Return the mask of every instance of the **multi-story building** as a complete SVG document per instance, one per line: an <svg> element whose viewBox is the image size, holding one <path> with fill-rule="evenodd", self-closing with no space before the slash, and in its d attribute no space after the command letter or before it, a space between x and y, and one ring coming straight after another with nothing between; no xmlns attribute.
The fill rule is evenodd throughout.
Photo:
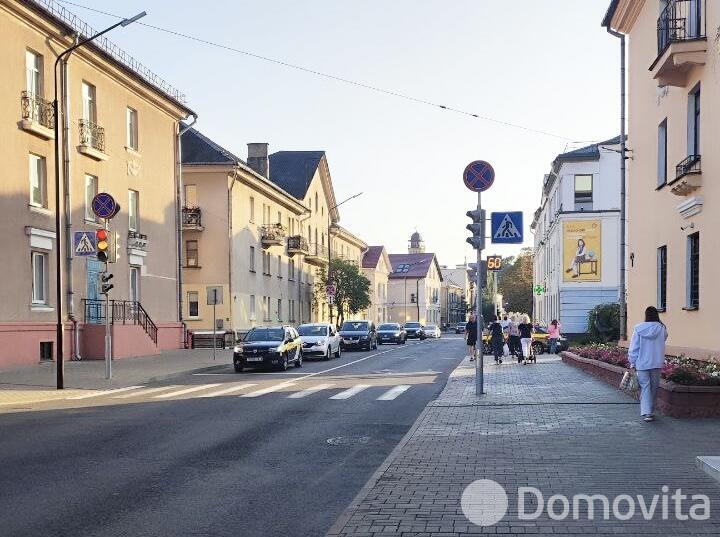
<svg viewBox="0 0 720 537"><path fill-rule="evenodd" d="M616 302L619 298L620 268L620 161L619 151L620 137L559 154L554 160L550 172L543 179L541 204L535 213L531 227L534 232L535 248L533 272L536 292L534 296L534 318L544 324L558 318L567 333L576 334L587 332L588 311L598 304Z"/></svg>
<svg viewBox="0 0 720 537"><path fill-rule="evenodd" d="M441 269L443 280L441 298L441 324L456 324L466 320L468 309L468 304L472 304L470 291L471 283L469 278L468 267L467 263L457 265L453 268L442 266Z"/></svg>
<svg viewBox="0 0 720 537"><path fill-rule="evenodd" d="M3 296L0 306L0 365L27 364L56 357L56 258L61 255L65 357L99 358L104 355L103 327L98 324L105 316L105 307L99 299L98 278L104 267L95 257L77 257L72 247L73 232L86 231L92 235L104 225L92 212L91 201L98 191L112 194L122 207L110 224L112 238L117 232L119 259L109 267L113 275L113 355L117 358L141 354L153 354L182 345L182 327L178 319L177 186L177 140L180 120L192 115L179 93L103 38L75 50L58 68L60 115L56 119L51 101L55 82L53 67L58 53L94 31L52 0L24 1L0 0L0 30L5 38L1 60L5 81L0 89L2 153L5 172L0 188L0 236L5 254ZM55 207L54 122L58 121L61 149L61 207ZM61 209L61 251L56 244L55 211Z"/></svg>
<svg viewBox="0 0 720 537"><path fill-rule="evenodd" d="M362 272L370 281L370 288L371 304L366 313L366 318L377 323L385 323L388 319L388 277L392 269L388 255L384 246L369 246L362 259Z"/></svg>
<svg viewBox="0 0 720 537"><path fill-rule="evenodd" d="M628 160L627 201L628 229L627 268L629 328L643 319L645 307L656 305L669 329L668 352L702 359L720 354L720 344L716 338L717 317L715 312L720 304L720 288L715 279L715 261L719 255L712 245L715 231L720 227L720 212L713 210L715 200L720 201L720 184L714 179L720 172L720 152L716 147L720 125L720 83L717 74L720 64L716 35L720 22L720 4L713 0L665 0L661 2L613 0L605 16L604 25L629 37L628 104L628 146L632 158Z"/></svg>

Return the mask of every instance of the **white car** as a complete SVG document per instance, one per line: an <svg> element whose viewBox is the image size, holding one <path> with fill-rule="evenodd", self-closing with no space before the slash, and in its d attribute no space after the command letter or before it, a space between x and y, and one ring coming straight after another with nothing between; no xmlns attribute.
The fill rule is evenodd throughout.
<svg viewBox="0 0 720 537"><path fill-rule="evenodd" d="M441 332L440 328L436 325L435 325L430 324L425 326L425 333L426 337L431 338L439 339L441 336Z"/></svg>
<svg viewBox="0 0 720 537"><path fill-rule="evenodd" d="M300 325L297 329L303 344L302 349L304 357L318 356L326 360L341 356L341 339L333 325L328 323L311 323Z"/></svg>

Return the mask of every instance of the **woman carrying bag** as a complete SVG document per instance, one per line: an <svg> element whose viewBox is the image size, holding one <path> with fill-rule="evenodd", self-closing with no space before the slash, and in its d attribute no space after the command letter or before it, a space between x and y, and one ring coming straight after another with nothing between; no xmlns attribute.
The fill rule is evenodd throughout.
<svg viewBox="0 0 720 537"><path fill-rule="evenodd" d="M645 312L645 321L635 326L628 352L628 357L631 369L636 370L640 391L640 413L645 422L650 422L655 420L654 412L657 393L660 382L662 368L665 362L665 342L668 336L665 325L660 321L658 310L650 305Z"/></svg>

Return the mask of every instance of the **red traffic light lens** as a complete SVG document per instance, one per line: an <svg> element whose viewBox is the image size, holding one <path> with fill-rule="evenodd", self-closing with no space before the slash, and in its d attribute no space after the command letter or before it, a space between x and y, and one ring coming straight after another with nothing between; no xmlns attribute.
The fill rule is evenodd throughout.
<svg viewBox="0 0 720 537"><path fill-rule="evenodd" d="M108 234L106 230L102 229L96 231L96 237L98 241L106 241L108 237Z"/></svg>

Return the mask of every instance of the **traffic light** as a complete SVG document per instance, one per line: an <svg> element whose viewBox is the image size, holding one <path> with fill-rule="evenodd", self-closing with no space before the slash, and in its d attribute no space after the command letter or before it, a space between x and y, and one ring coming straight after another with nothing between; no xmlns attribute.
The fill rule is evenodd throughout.
<svg viewBox="0 0 720 537"><path fill-rule="evenodd" d="M482 250L485 246L485 210L473 210L466 213L467 216L472 219L473 223L466 226L466 229L472 232L473 236L466 239L466 242L472 245L473 248L477 250Z"/></svg>
<svg viewBox="0 0 720 537"><path fill-rule="evenodd" d="M101 294L108 294L110 290L114 288L114 284L108 283L113 277L113 274L103 273L101 276Z"/></svg>
<svg viewBox="0 0 720 537"><path fill-rule="evenodd" d="M102 262L106 263L108 262L109 250L110 245L109 242L109 234L107 230L103 229L96 230L96 237L97 259Z"/></svg>

